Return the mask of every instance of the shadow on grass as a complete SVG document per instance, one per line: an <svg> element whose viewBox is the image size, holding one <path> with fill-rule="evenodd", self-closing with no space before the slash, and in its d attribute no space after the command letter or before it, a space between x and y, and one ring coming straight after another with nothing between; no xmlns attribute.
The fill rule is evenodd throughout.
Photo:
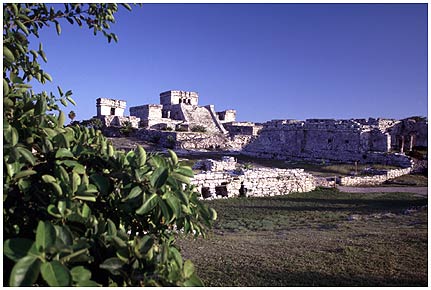
<svg viewBox="0 0 431 290"><path fill-rule="evenodd" d="M242 286L254 286L258 287L273 286L297 287L312 286L328 286L332 287L349 286L369 286L384 286L389 287L404 286L427 286L427 281L419 278L413 277L371 277L368 275L342 274L328 274L317 272L298 272L280 271L276 272L266 271L263 269L257 272L252 272L256 279L250 278L247 282L243 281L239 283ZM230 285L224 281L223 286L240 286L238 285ZM229 282L229 279L224 280ZM256 280L255 284L252 283ZM247 269L242 270L247 271Z"/></svg>
<svg viewBox="0 0 431 290"><path fill-rule="evenodd" d="M287 199L280 199L280 201L287 205L245 205L247 204L239 205L224 205L224 208L241 209L256 209L275 210L298 211L352 211L356 212L358 211L363 212L389 210L402 210L408 208L428 205L427 204L427 199L408 200L390 199L379 200L373 199L332 199L310 198L291 198ZM272 198L271 202L277 202L277 198ZM297 206L298 203L303 203L304 205Z"/></svg>

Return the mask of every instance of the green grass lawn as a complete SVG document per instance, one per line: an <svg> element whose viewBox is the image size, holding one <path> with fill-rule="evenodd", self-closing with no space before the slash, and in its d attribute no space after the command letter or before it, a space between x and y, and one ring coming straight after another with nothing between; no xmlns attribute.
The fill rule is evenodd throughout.
<svg viewBox="0 0 431 290"><path fill-rule="evenodd" d="M404 193L381 193L369 194L341 193L335 190L319 190L313 192L266 198L237 198L208 201L204 202L218 211L218 219L207 239L180 238L179 244L185 258L190 258L195 264L201 277L207 286L427 286L427 199Z"/></svg>

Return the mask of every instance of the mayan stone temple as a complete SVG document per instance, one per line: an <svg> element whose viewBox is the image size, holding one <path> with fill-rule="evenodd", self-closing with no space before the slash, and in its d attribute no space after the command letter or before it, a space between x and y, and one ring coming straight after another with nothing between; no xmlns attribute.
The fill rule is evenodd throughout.
<svg viewBox="0 0 431 290"><path fill-rule="evenodd" d="M130 116L124 116L126 101L101 98L97 99L97 118L101 119L108 134L110 129L115 130L127 123L136 129L133 137L179 151L215 151L227 153L231 155L240 153L251 157L292 161L386 164L398 167L372 176L347 176L331 181L313 176L302 169L255 168L241 171L234 157L226 157L219 161L208 159L195 164L195 170L201 170L192 180L204 198L227 197L239 196L246 193L252 196L263 196L285 194L292 192L307 192L319 186L347 185L351 186L380 184L389 179L410 173L415 167L414 161L404 153L418 147L427 147L427 119L418 117L407 118L402 120L375 118L339 120L332 119L282 120L271 120L264 123L236 122L236 110L216 111L213 105L200 105L199 94L195 92L173 90L160 93L160 104L146 104L130 108Z"/></svg>
<svg viewBox="0 0 431 290"><path fill-rule="evenodd" d="M419 118L409 118L401 120L376 118L340 120L329 119L285 120L273 120L259 124L251 122L236 122L236 110L216 111L213 105L199 106L199 96L197 92L172 90L160 93L160 104L146 104L130 108L130 116L123 116L126 105L126 101L101 98L97 99L97 117L101 119L106 126L120 126L126 122L130 122L132 126L139 129L136 135L144 140L150 140L159 139L161 145L166 145L168 139L173 147L179 149L216 149L234 151L253 156L266 158L285 159L349 161L366 161L370 162L379 161L390 153L402 153L410 150L416 146L427 147L427 120ZM395 155L391 155L393 159L400 158Z"/></svg>

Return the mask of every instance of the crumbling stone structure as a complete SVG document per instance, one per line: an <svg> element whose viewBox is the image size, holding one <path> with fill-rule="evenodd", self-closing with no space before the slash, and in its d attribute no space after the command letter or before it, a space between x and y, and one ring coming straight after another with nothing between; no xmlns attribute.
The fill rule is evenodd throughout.
<svg viewBox="0 0 431 290"><path fill-rule="evenodd" d="M132 116L123 116L126 105L126 101L104 98L97 98L96 101L97 114L96 117L102 120L102 122L106 127L113 126L122 126L126 124L126 122L130 122L131 126L137 129L140 119L136 117Z"/></svg>
<svg viewBox="0 0 431 290"><path fill-rule="evenodd" d="M191 183L197 186L197 188L202 194L202 198L236 197L241 196L254 197L284 195L294 192L308 192L316 189L316 183L314 177L310 174L301 169L256 168L252 169L232 169L232 166L236 167L231 158L220 161L211 160L203 161L199 166L203 164L210 165L211 171L203 171L192 178Z"/></svg>
<svg viewBox="0 0 431 290"><path fill-rule="evenodd" d="M198 105L199 97L197 92L180 91L176 90L172 90L160 93L160 105L154 104L149 104L130 108L130 115L141 118L141 127L147 129L165 130L169 128L170 130L191 131L198 127L205 128L206 132L217 134L217 133L224 134L228 133L221 122L235 121L236 114L236 110L227 110L222 112L216 113L213 105L201 106Z"/></svg>
<svg viewBox="0 0 431 290"><path fill-rule="evenodd" d="M254 157L287 160L307 160L312 161L378 163L391 164L401 166L409 166L403 157L395 156L394 152L403 153L417 147L427 147L427 119L415 117L402 120L374 118L364 119L337 120L333 119L308 119L304 121L294 120L274 120L261 124L249 122L236 122L236 110L227 110L220 112L216 112L213 105L200 106L198 92L172 90L160 93L160 104L148 104L130 108L130 117L122 117L126 103L120 100L98 99L97 103L98 115L104 122L106 126L113 125L119 126L128 121L136 128L139 121L141 129L136 133L138 137L148 141L158 140L160 145L171 148L192 149L215 149L237 151Z"/></svg>
<svg viewBox="0 0 431 290"><path fill-rule="evenodd" d="M390 179L392 179L404 175L411 173L413 167L408 167L406 168L387 170L371 176L352 176L342 177L340 180L340 185L347 186L370 186L379 185Z"/></svg>
<svg viewBox="0 0 431 290"><path fill-rule="evenodd" d="M385 157L389 158L392 152L403 152L406 144L396 140L409 140L409 151L415 146L427 146L426 134L427 121L423 120L417 121L409 119L405 120L371 119L361 119L357 120L309 119L305 121L291 120L274 120L264 124L257 138L245 145L242 151L245 154L257 157L283 159L316 160L373 163L377 159L381 159L382 155L377 153L386 153ZM405 124L409 124L408 131Z"/></svg>

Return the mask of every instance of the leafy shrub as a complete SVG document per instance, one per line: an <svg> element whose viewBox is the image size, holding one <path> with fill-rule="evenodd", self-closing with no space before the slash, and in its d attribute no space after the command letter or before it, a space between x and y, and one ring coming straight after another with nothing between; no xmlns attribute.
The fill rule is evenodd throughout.
<svg viewBox="0 0 431 290"><path fill-rule="evenodd" d="M188 129L185 127L181 126L177 126L175 130L175 131L180 132L188 132Z"/></svg>
<svg viewBox="0 0 431 290"><path fill-rule="evenodd" d="M206 127L205 127L201 125L197 125L191 128L192 133L193 132L199 132L203 133L207 132L207 131Z"/></svg>
<svg viewBox="0 0 431 290"><path fill-rule="evenodd" d="M101 130L103 128L103 124L101 120L98 118L94 117L88 120L84 120L80 122L81 125L86 127L89 128L93 128L97 130Z"/></svg>
<svg viewBox="0 0 431 290"><path fill-rule="evenodd" d="M249 163L245 163L242 165L243 169L247 169L248 170L253 168L253 164Z"/></svg>
<svg viewBox="0 0 431 290"><path fill-rule="evenodd" d="M120 133L124 136L129 137L131 133L136 129L132 127L132 123L128 121L125 121L120 129Z"/></svg>
<svg viewBox="0 0 431 290"><path fill-rule="evenodd" d="M171 135L169 135L169 137L168 135L166 139L167 143L167 147L171 149L173 149L175 147L176 143L176 142L173 136Z"/></svg>
<svg viewBox="0 0 431 290"><path fill-rule="evenodd" d="M39 29L53 22L59 34L61 29L56 19L66 17L69 22L85 23L96 32L100 31L110 40L117 37L106 32L107 23L114 21L113 15L118 9L117 4L65 4L64 11L52 11L44 4L18 4L6 3L4 7L4 34L3 113L4 161L3 190L4 212L4 284L11 286L143 286L160 285L197 286L202 284L189 260L184 261L175 243L176 233L181 232L196 236L205 234L205 230L216 217L215 211L206 207L199 201L196 188L190 184L191 168L182 164L173 151L169 151L169 157L148 154L139 146L131 152L117 151L99 130L79 125L64 127L66 115L59 107L57 100L66 106L68 101L74 105L71 90L65 93L58 87L60 98L44 92L36 94L31 91L28 83L33 77L43 84L52 78L41 69L37 60L39 56L46 61L46 57L41 44L38 52L29 51L29 34L37 35Z"/></svg>

